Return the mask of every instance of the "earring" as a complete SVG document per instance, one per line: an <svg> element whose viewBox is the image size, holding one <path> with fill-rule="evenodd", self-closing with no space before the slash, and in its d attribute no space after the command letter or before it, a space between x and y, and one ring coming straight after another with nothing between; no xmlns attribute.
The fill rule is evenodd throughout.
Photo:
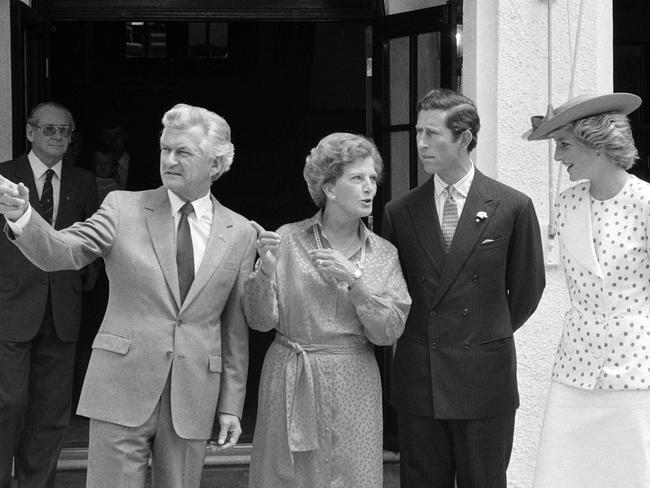
<svg viewBox="0 0 650 488"><path fill-rule="evenodd" d="M600 151L598 150L596 150L596 156L599 157L600 157Z"/></svg>

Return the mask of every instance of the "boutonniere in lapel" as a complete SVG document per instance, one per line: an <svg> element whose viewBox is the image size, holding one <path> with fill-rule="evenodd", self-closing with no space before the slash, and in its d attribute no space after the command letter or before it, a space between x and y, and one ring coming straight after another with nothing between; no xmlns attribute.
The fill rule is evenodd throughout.
<svg viewBox="0 0 650 488"><path fill-rule="evenodd" d="M484 211L478 211L475 218L476 223L480 223L487 219L488 218L488 214Z"/></svg>

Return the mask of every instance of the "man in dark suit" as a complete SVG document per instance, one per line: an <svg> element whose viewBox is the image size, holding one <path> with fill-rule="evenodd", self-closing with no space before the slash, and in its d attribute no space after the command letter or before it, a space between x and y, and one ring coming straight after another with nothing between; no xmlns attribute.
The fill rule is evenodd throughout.
<svg viewBox="0 0 650 488"><path fill-rule="evenodd" d="M75 271L45 272L30 263L2 231L0 240L0 488L9 488L13 460L15 456L15 472L20 488L53 487L57 460L70 418L71 396L76 342L79 330L81 286L79 273ZM91 215L98 206L94 175L90 172L61 162L75 126L70 112L58 103L45 102L31 111L25 132L32 147L30 153L0 164L0 174L15 183L22 183L29 188L31 206L57 229L64 228ZM0 228L5 226L4 217L0 215Z"/></svg>
<svg viewBox="0 0 650 488"><path fill-rule="evenodd" d="M474 167L469 154L476 144L480 122L475 104L465 96L449 90L439 89L430 92L418 102L417 143L419 156L426 172L433 175L426 183L388 204L385 213L385 232L398 248L413 303L403 336L398 340L394 361L391 400L398 413L402 488L453 488L456 481L458 488L504 488L513 439L515 412L519 404L516 375L516 358L513 334L535 311L545 285L544 267L539 227L532 201L525 195L484 175Z"/></svg>

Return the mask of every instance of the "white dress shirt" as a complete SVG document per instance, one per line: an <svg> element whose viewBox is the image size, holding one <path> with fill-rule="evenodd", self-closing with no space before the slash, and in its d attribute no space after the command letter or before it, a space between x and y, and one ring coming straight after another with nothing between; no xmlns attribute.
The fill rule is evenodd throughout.
<svg viewBox="0 0 650 488"><path fill-rule="evenodd" d="M34 177L39 199L40 200L46 178L45 172L51 167L46 166L35 154L33 151L29 151L28 158ZM52 176L53 202L53 206L52 225L54 226L57 216L60 197L60 186L62 166L62 161L59 161L50 168L56 173Z"/></svg>
<svg viewBox="0 0 650 488"><path fill-rule="evenodd" d="M454 190L453 195L457 205L458 217L461 215L474 177L475 171L473 163L466 175L454 184L452 186ZM436 173L434 177L435 198L436 208L441 226L442 224L443 214L443 210L448 194L446 189L449 185L442 180Z"/></svg>
<svg viewBox="0 0 650 488"><path fill-rule="evenodd" d="M205 253L213 219L213 205L209 192L200 198L191 202L195 211L188 216L188 221L192 238L194 262L194 271L196 276ZM174 239L176 243L176 235L181 214L180 209L186 202L180 198L170 190L168 190L175 230Z"/></svg>

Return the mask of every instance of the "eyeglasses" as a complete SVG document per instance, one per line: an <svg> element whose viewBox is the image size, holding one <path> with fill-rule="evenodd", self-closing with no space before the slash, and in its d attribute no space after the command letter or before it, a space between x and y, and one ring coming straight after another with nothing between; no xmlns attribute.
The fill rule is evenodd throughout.
<svg viewBox="0 0 650 488"><path fill-rule="evenodd" d="M71 137L74 130L71 126L65 125L49 125L39 126L35 124L28 124L39 129L40 129L45 137L52 137L58 132L61 136L66 137Z"/></svg>

